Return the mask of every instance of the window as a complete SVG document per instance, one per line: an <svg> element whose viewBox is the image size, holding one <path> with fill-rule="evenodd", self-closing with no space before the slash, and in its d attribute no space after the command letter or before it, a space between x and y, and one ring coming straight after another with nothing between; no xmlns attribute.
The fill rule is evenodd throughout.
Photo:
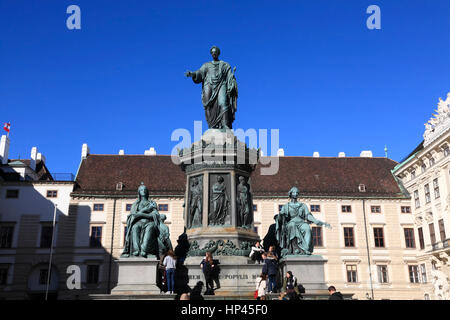
<svg viewBox="0 0 450 320"><path fill-rule="evenodd" d="M387 265L377 265L378 273L378 279L379 283L388 283L388 274Z"/></svg>
<svg viewBox="0 0 450 320"><path fill-rule="evenodd" d="M19 190L15 189L7 189L6 192L6 198L18 198L19 194Z"/></svg>
<svg viewBox="0 0 450 320"><path fill-rule="evenodd" d="M425 247L424 240L423 231L422 227L419 227L418 230L419 238L419 242L420 248L422 251Z"/></svg>
<svg viewBox="0 0 450 320"><path fill-rule="evenodd" d="M254 226L253 229L254 232L258 234L258 227L256 226Z"/></svg>
<svg viewBox="0 0 450 320"><path fill-rule="evenodd" d="M320 212L320 205L311 205L310 207L310 211L313 212Z"/></svg>
<svg viewBox="0 0 450 320"><path fill-rule="evenodd" d="M411 207L409 206L401 206L401 213L411 213Z"/></svg>
<svg viewBox="0 0 450 320"><path fill-rule="evenodd" d="M358 282L357 281L357 266L355 265L346 265L347 275L347 282L354 283Z"/></svg>
<svg viewBox="0 0 450 320"><path fill-rule="evenodd" d="M430 223L429 225L430 239L432 245L436 243L435 231L434 227L434 223Z"/></svg>
<svg viewBox="0 0 450 320"><path fill-rule="evenodd" d="M47 198L57 198L57 193L59 192L56 190L47 190Z"/></svg>
<svg viewBox="0 0 450 320"><path fill-rule="evenodd" d="M423 283L427 283L426 264L425 266L425 264L421 264L420 267L421 282Z"/></svg>
<svg viewBox="0 0 450 320"><path fill-rule="evenodd" d="M450 154L450 150L448 145L445 145L443 148L444 152L444 156L448 156Z"/></svg>
<svg viewBox="0 0 450 320"><path fill-rule="evenodd" d="M406 248L415 248L414 230L413 228L404 228L405 242Z"/></svg>
<svg viewBox="0 0 450 320"><path fill-rule="evenodd" d="M92 226L91 229L90 243L90 247L100 247L102 246L101 242L102 232L102 227L100 226Z"/></svg>
<svg viewBox="0 0 450 320"><path fill-rule="evenodd" d="M257 210L257 206L255 203L253 206L253 211L256 212Z"/></svg>
<svg viewBox="0 0 450 320"><path fill-rule="evenodd" d="M381 213L381 206L371 206L371 213Z"/></svg>
<svg viewBox="0 0 450 320"><path fill-rule="evenodd" d="M342 208L342 212L345 213L351 213L351 206L349 205L343 205Z"/></svg>
<svg viewBox="0 0 450 320"><path fill-rule="evenodd" d="M0 266L0 285L6 285L7 283L8 270L8 266Z"/></svg>
<svg viewBox="0 0 450 320"><path fill-rule="evenodd" d="M312 227L312 234L314 247L321 247L323 246L322 235L322 227Z"/></svg>
<svg viewBox="0 0 450 320"><path fill-rule="evenodd" d="M373 228L374 233L375 247L384 247L384 241L383 228L378 227L374 227L376 228Z"/></svg>
<svg viewBox="0 0 450 320"><path fill-rule="evenodd" d="M420 203L418 190L415 190L414 193L415 207L418 208L420 207Z"/></svg>
<svg viewBox="0 0 450 320"><path fill-rule="evenodd" d="M104 211L104 204L94 204L93 209L95 211Z"/></svg>
<svg viewBox="0 0 450 320"><path fill-rule="evenodd" d="M47 283L48 273L48 269L40 269L39 280L39 284L42 285L46 285ZM50 273L50 277L51 279L51 275Z"/></svg>
<svg viewBox="0 0 450 320"><path fill-rule="evenodd" d="M345 247L354 247L354 240L353 227L344 227L344 243Z"/></svg>
<svg viewBox="0 0 450 320"><path fill-rule="evenodd" d="M429 184L427 184L424 186L425 198L425 202L428 203L431 201L430 192Z"/></svg>
<svg viewBox="0 0 450 320"><path fill-rule="evenodd" d="M442 219L441 218L438 222L440 234L440 240L442 241L446 240L446 235L445 231L444 220Z"/></svg>
<svg viewBox="0 0 450 320"><path fill-rule="evenodd" d="M14 226L2 225L4 226L0 226L0 248L10 248L12 247L12 243Z"/></svg>
<svg viewBox="0 0 450 320"><path fill-rule="evenodd" d="M97 284L99 279L99 265L88 265L87 268L87 283L90 284Z"/></svg>
<svg viewBox="0 0 450 320"><path fill-rule="evenodd" d="M435 199L439 198L440 196L439 189L438 178L437 178L433 180L433 184Z"/></svg>
<svg viewBox="0 0 450 320"><path fill-rule="evenodd" d="M126 211L131 211L132 204L126 204Z"/></svg>
<svg viewBox="0 0 450 320"><path fill-rule="evenodd" d="M418 266L416 265L410 265L408 266L410 281L412 283L419 283L419 273Z"/></svg>
<svg viewBox="0 0 450 320"><path fill-rule="evenodd" d="M411 179L414 179L416 176L415 170L414 169L411 173Z"/></svg>
<svg viewBox="0 0 450 320"><path fill-rule="evenodd" d="M42 226L41 229L41 234L40 247L43 248L50 248L52 244L53 226Z"/></svg>
<svg viewBox="0 0 450 320"><path fill-rule="evenodd" d="M426 166L424 163L421 165L421 170L423 174L426 170Z"/></svg>
<svg viewBox="0 0 450 320"><path fill-rule="evenodd" d="M158 211L168 211L168 204L159 204L158 207Z"/></svg>

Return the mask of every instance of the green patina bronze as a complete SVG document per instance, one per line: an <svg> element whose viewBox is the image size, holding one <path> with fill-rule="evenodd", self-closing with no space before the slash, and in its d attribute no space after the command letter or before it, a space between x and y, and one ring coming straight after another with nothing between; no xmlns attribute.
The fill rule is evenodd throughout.
<svg viewBox="0 0 450 320"><path fill-rule="evenodd" d="M202 83L202 101L205 112L207 122L210 129L231 129L237 107L237 97L238 95L237 84L234 73L235 70L231 71L231 66L226 62L219 60L220 49L214 45L210 50L213 60L202 65L200 69L194 72L188 71L184 74L188 77L191 77L194 83Z"/></svg>
<svg viewBox="0 0 450 320"><path fill-rule="evenodd" d="M276 219L276 238L281 248L281 256L292 255L311 255L313 251L313 244L310 224L313 223L319 226L331 227L328 223L317 220L310 212L306 204L297 201L299 194L298 188L292 187L288 194L291 201L284 205L281 210Z"/></svg>
<svg viewBox="0 0 450 320"><path fill-rule="evenodd" d="M225 240L227 241L219 240L215 241L211 240L205 244L203 248L200 248L197 241L195 240L191 242L189 251L188 252L188 256L204 256L207 251L217 256L244 256L248 257L250 253L253 242L247 241L242 242L240 248L235 245L231 240Z"/></svg>
<svg viewBox="0 0 450 320"><path fill-rule="evenodd" d="M239 176L239 183L237 186L237 199L238 221L238 225L246 229L250 229L253 221L253 207L252 196L250 192L250 187L244 176Z"/></svg>
<svg viewBox="0 0 450 320"><path fill-rule="evenodd" d="M125 237L125 244L121 257L139 256L144 257L161 254L172 248L169 237L169 232L168 228L164 223L165 215L160 215L157 209L157 203L149 198L149 193L147 187L142 183L138 190L138 198L133 204L131 208L130 213L127 218L127 231Z"/></svg>

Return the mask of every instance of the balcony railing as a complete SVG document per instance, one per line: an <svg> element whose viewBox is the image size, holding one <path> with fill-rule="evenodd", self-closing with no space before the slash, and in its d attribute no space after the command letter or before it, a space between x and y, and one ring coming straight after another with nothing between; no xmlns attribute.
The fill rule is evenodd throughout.
<svg viewBox="0 0 450 320"><path fill-rule="evenodd" d="M448 238L443 241L432 244L432 251L433 251L450 247L450 238Z"/></svg>

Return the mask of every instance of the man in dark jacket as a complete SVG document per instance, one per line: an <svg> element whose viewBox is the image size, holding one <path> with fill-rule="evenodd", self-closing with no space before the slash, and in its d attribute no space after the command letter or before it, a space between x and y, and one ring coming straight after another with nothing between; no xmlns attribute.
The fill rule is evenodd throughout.
<svg viewBox="0 0 450 320"><path fill-rule="evenodd" d="M264 264L263 267L262 272L268 274L269 282L268 287L268 291L269 293L276 292L276 276L278 272L278 263L276 257L273 255L267 255L267 259L264 260Z"/></svg>
<svg viewBox="0 0 450 320"><path fill-rule="evenodd" d="M329 300L343 300L343 296L340 292L336 292L336 288L334 286L330 286L328 289L328 291L330 295Z"/></svg>

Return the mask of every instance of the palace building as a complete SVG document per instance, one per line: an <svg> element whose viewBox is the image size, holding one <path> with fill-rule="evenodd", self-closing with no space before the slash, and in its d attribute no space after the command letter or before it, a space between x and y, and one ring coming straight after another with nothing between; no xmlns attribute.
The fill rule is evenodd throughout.
<svg viewBox="0 0 450 320"><path fill-rule="evenodd" d="M447 118L442 115L433 127L427 128L425 139L401 164L384 157L373 157L371 152L363 151L360 157L347 157L342 152L336 157L321 157L317 154L311 157L278 155L279 169L275 175L260 175L261 164L257 165L249 180L253 197L254 227L261 239L266 235L282 205L288 201L288 191L293 185L300 189L300 201L306 203L315 217L330 224L332 230L312 225L315 254L325 257L325 281L343 293L352 293L354 299L448 299L447 288L449 240L446 235L450 232L448 206L450 185L449 150L450 136ZM117 284L117 266L115 261L123 251L127 216L137 196L137 190L142 181L148 187L151 197L158 205L158 210L166 215L172 243L175 248L179 236L185 231L184 218L184 202L186 190L186 176L179 166L173 163L170 155L157 155L154 150L143 155L127 155L122 152L115 155L91 154L87 145L83 145L78 171L74 179L59 180L45 167L45 158L32 148L30 160L8 160L9 140L4 135L0 149L2 164L0 168L0 297L4 299L42 298L46 288L50 252L52 259L49 293L53 299L87 299L89 294L108 294ZM74 267L79 268L81 281L79 289L69 285ZM449 99L440 103L440 114L447 116ZM56 209L55 229L51 223ZM308 275L295 275L300 281ZM54 230L53 247L50 240Z"/></svg>
<svg viewBox="0 0 450 320"><path fill-rule="evenodd" d="M414 221L414 231L417 240L418 260L418 274L425 272L421 270L429 270L427 280L424 285L424 290L431 293L433 299L450 299L450 287L449 283L450 273L450 206L450 107L450 92L445 100L439 99L437 115L429 120L425 126L424 139L403 161L394 168L393 173L400 180L402 185L411 196L411 204Z"/></svg>

